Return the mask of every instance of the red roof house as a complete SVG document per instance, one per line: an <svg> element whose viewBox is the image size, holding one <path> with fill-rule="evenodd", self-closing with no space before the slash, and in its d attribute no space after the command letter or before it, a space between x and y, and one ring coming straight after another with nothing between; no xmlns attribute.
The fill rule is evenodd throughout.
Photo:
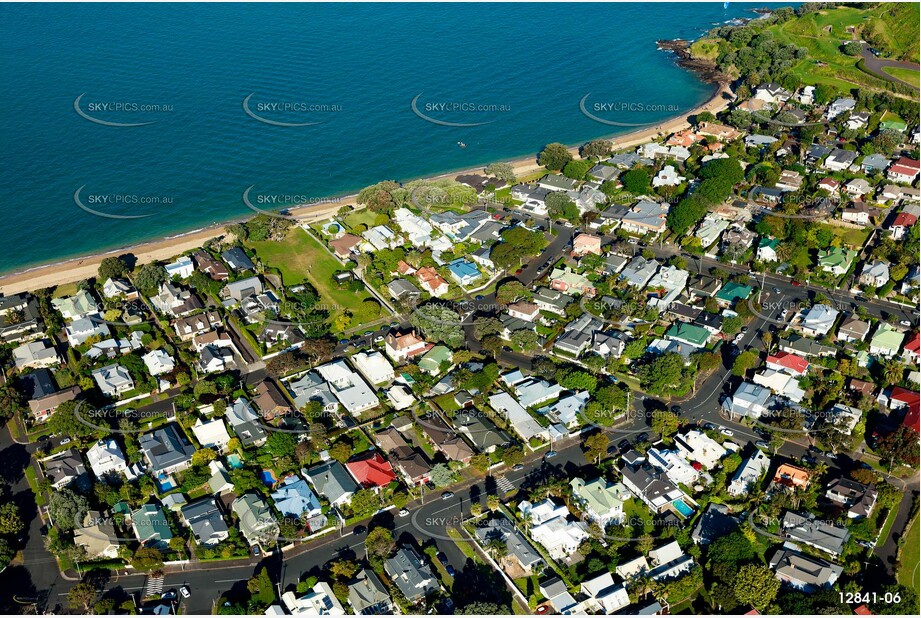
<svg viewBox="0 0 921 618"><path fill-rule="evenodd" d="M345 464L349 471L359 484L366 488L383 487L396 480L396 476L389 462L380 455L381 454L376 452L371 455L359 460L349 461Z"/></svg>
<svg viewBox="0 0 921 618"><path fill-rule="evenodd" d="M900 157L896 162L891 165L887 171L887 177L891 180L907 184L911 184L918 175L921 168L921 163L917 160L906 157Z"/></svg>
<svg viewBox="0 0 921 618"><path fill-rule="evenodd" d="M921 335L917 332L909 338L903 349L903 355L906 361L916 363L921 359Z"/></svg>
<svg viewBox="0 0 921 618"><path fill-rule="evenodd" d="M810 364L808 360L796 354L784 352L780 352L776 355L769 355L766 360L767 367L772 370L785 372L792 375L803 376L808 370Z"/></svg>

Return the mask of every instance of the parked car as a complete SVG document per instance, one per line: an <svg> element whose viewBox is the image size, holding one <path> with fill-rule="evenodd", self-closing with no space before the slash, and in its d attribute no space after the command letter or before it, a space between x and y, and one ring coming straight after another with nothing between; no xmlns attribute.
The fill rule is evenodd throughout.
<svg viewBox="0 0 921 618"><path fill-rule="evenodd" d="M441 499L443 500L447 500L453 498L455 494L454 493L450 491L446 491L441 494Z"/></svg>
<svg viewBox="0 0 921 618"><path fill-rule="evenodd" d="M64 445L69 443L73 440L70 438L63 438L59 443L60 445Z"/></svg>
<svg viewBox="0 0 921 618"><path fill-rule="evenodd" d="M618 442L617 447L620 451L625 451L629 450L631 446L630 442L626 439L623 439Z"/></svg>
<svg viewBox="0 0 921 618"><path fill-rule="evenodd" d="M647 441L649 437L647 433L643 432L638 435L636 439L636 443L641 443Z"/></svg>
<svg viewBox="0 0 921 618"><path fill-rule="evenodd" d="M549 451L545 454L544 459L550 459L555 457L559 454L555 451L550 450L552 451Z"/></svg>
<svg viewBox="0 0 921 618"><path fill-rule="evenodd" d="M760 440L755 443L756 447L762 450L768 450L770 449L769 444L762 440Z"/></svg>
<svg viewBox="0 0 921 618"><path fill-rule="evenodd" d="M353 534L355 535L359 535L364 534L367 530L366 526L361 525L357 526L353 529Z"/></svg>
<svg viewBox="0 0 921 618"><path fill-rule="evenodd" d="M184 598L188 598L191 596L190 593L190 589L186 586L185 585L179 588L180 593Z"/></svg>
<svg viewBox="0 0 921 618"><path fill-rule="evenodd" d="M252 547L251 545L252 554L257 557L260 555L261 551L259 545L253 545Z"/></svg>
<svg viewBox="0 0 921 618"><path fill-rule="evenodd" d="M456 569L450 564L446 564L445 569L448 575L453 578L456 576Z"/></svg>
<svg viewBox="0 0 921 618"><path fill-rule="evenodd" d="M802 285L802 283L796 280L792 280L791 283L793 286L797 287L801 287Z"/></svg>
<svg viewBox="0 0 921 618"><path fill-rule="evenodd" d="M160 595L161 600L165 600L170 601L178 599L178 594L176 589L171 589L164 592Z"/></svg>
<svg viewBox="0 0 921 618"><path fill-rule="evenodd" d="M408 516L410 513L409 509L403 508L398 513L399 516L402 517Z"/></svg>
<svg viewBox="0 0 921 618"><path fill-rule="evenodd" d="M734 435L732 431L732 430L729 429L725 427L721 427L719 431L720 431L721 434L725 436L730 437Z"/></svg>
<svg viewBox="0 0 921 618"><path fill-rule="evenodd" d="M513 472L514 471L520 471L524 469L524 465L520 463L516 464L512 467Z"/></svg>

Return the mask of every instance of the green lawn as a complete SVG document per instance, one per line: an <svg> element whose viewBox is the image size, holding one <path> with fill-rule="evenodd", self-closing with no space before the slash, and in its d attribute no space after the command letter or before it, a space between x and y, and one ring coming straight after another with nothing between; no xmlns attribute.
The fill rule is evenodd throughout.
<svg viewBox="0 0 921 618"><path fill-rule="evenodd" d="M378 214L368 209L361 209L350 213L345 217L342 220L352 233L356 233L356 226L363 224L368 228L375 227L375 220Z"/></svg>
<svg viewBox="0 0 921 618"><path fill-rule="evenodd" d="M883 71L895 78L906 82L912 84L917 88L919 87L919 71L905 68L893 67L884 67Z"/></svg>
<svg viewBox="0 0 921 618"><path fill-rule="evenodd" d="M919 549L921 549L921 539L919 539L919 517L916 515L910 527L905 534L904 544L901 551L901 563L897 575L898 583L912 588L917 592L921 593L921 583L919 583L919 562L921 562L921 558L919 558Z"/></svg>
<svg viewBox="0 0 921 618"><path fill-rule="evenodd" d="M352 315L351 321L346 329L360 326L383 316L385 311L370 304L365 305L364 300L374 300L366 288L356 293L340 287L333 281L333 274L343 266L312 236L299 227L293 229L284 241L248 241L248 245L253 248L267 267L279 269L285 286L291 286L308 281L320 292L322 308L329 310L331 321L344 312L348 312Z"/></svg>

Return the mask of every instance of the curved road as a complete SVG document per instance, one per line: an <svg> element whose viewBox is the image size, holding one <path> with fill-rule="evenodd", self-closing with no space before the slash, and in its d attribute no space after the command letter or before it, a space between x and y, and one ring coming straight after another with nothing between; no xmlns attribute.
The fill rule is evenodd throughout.
<svg viewBox="0 0 921 618"><path fill-rule="evenodd" d="M867 70L881 78L891 82L903 84L907 85L917 90L919 89L919 84L906 82L884 72L883 67L891 67L900 68L917 71L921 68L918 63L914 63L880 58L872 53L868 44L863 43L861 49L861 54Z"/></svg>

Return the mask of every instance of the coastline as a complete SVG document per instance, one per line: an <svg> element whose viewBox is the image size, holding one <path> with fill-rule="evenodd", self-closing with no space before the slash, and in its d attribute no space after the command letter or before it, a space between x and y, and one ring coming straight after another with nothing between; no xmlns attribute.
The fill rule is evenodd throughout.
<svg viewBox="0 0 921 618"><path fill-rule="evenodd" d="M11 294L61 285L95 277L100 263L104 258L129 253L135 256L137 265L170 258L199 247L208 240L223 235L226 225L252 217L247 215L202 228L162 238L68 259L54 263L34 266L0 275L0 294ZM707 111L714 114L726 108L731 100L731 91L727 82L719 81L713 84L714 92L705 102L680 115L663 121L655 126L613 136L605 135L594 139L611 139L615 149L631 148L689 127L688 117ZM291 215L305 222L326 219L345 205L353 205L357 194L348 194L324 204L290 208ZM527 175L542 169L534 155L509 161L517 176ZM454 170L431 176L424 176L419 179L440 179L468 173L482 173L483 168L491 162L485 162L476 167ZM577 158L580 145L569 147L569 151Z"/></svg>

